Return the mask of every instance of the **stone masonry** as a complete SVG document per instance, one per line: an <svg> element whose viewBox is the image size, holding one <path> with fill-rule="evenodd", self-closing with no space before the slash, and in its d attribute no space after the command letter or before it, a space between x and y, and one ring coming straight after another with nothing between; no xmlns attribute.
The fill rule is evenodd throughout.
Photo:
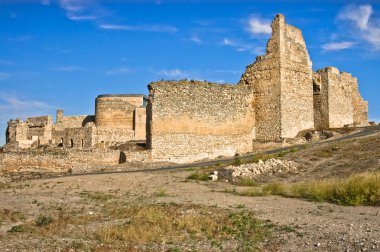
<svg viewBox="0 0 380 252"><path fill-rule="evenodd" d="M166 160L174 162L188 162L199 159L208 158L215 158L219 156L231 156L237 153L244 153L252 150L252 140L255 136L255 120L253 106L253 90L250 86L228 85L223 85L197 81L175 81L173 82L158 82L149 84L149 99L147 109L147 146L151 149L151 153L154 160Z"/></svg>
<svg viewBox="0 0 380 252"><path fill-rule="evenodd" d="M96 98L96 115L65 116L63 110L57 110L56 119L56 123L53 124L51 116L33 117L29 118L24 122L19 119L9 121L6 136L7 143L18 143L20 148L28 148L35 146L50 144L57 146L82 149L98 148L102 148L132 140L145 140L145 116L146 97L143 95L101 95Z"/></svg>
<svg viewBox="0 0 380 252"><path fill-rule="evenodd" d="M256 62L248 66L239 83L243 85L253 86L255 90L256 136L257 141L280 141L285 138L292 138L296 136L299 131L314 128L313 109L312 66L301 31L298 29L285 23L285 19L283 15L277 15L271 25L272 29L272 36L268 42L265 56L260 56L256 58Z"/></svg>
<svg viewBox="0 0 380 252"><path fill-rule="evenodd" d="M55 145L83 149L105 148L109 146L134 140L146 140L146 149L137 155L130 153L125 158L137 156L139 160L152 161L190 162L207 158L213 158L251 152L258 147L282 145L288 139L296 137L299 132L306 130L337 128L348 126L364 126L368 124L367 112L369 104L359 95L358 80L349 73L339 72L338 68L330 67L313 72L312 65L301 30L286 23L284 15L278 14L271 24L272 35L267 44L265 55L256 57L256 61L247 67L237 85L223 84L215 84L204 81L160 81L149 84L149 100L143 95L101 95L96 98L95 115L86 116L64 116L62 110L57 110L57 121L53 125L51 116L28 118L24 123L20 119L8 121L7 143L16 143L22 148L50 143Z"/></svg>

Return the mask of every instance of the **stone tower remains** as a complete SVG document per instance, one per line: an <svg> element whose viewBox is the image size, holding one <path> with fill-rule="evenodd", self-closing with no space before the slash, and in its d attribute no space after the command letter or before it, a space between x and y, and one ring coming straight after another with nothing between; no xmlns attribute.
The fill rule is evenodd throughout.
<svg viewBox="0 0 380 252"><path fill-rule="evenodd" d="M272 37L268 40L265 56L258 56L255 63L247 66L246 71L242 76L239 84L253 86L255 91L255 98L254 103L256 122L256 141L262 142L275 141L280 141L285 138L292 138L296 136L299 131L314 128L313 109L312 66L301 30L285 23L284 15L278 14L271 24L272 30Z"/></svg>

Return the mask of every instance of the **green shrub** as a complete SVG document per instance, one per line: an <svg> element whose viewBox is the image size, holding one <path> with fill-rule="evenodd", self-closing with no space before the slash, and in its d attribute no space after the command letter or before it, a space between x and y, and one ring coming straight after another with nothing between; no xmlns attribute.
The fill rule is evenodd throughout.
<svg viewBox="0 0 380 252"><path fill-rule="evenodd" d="M8 231L8 232L13 233L18 232L22 232L23 230L23 229L22 225L18 225L14 226L11 226L13 227L9 230Z"/></svg>
<svg viewBox="0 0 380 252"><path fill-rule="evenodd" d="M53 220L52 217L48 216L39 216L36 220L36 222L35 220L36 225L40 227L49 225Z"/></svg>
<svg viewBox="0 0 380 252"><path fill-rule="evenodd" d="M208 173L196 171L197 172L193 173L186 178L193 180L206 181L210 180L209 179L209 177Z"/></svg>

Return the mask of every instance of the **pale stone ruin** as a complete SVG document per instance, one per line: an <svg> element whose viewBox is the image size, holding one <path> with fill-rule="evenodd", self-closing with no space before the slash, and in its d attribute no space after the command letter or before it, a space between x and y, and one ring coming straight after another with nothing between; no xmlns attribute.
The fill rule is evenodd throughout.
<svg viewBox="0 0 380 252"><path fill-rule="evenodd" d="M318 130L351 126L367 126L368 105L359 94L357 78L348 73L340 72L337 68L329 67L313 72L312 65L301 31L297 28L285 23L284 15L278 14L272 22L272 35L267 44L265 55L256 57L256 61L247 67L237 85L220 84L198 81L160 81L149 84L149 98L142 95L101 95L96 100L95 116L64 116L62 110L57 110L57 119L55 125L50 116L28 118L25 122L14 120L8 121L7 143L16 144L23 148L48 144L70 148L86 149L101 148L134 140L146 140L146 150L137 155L145 161L168 161L180 163L245 153L268 146L282 145L287 139L295 138L300 131L316 129ZM133 159L134 153L129 153L127 157Z"/></svg>
<svg viewBox="0 0 380 252"><path fill-rule="evenodd" d="M112 145L116 143L125 142L132 140L145 140L145 134L146 108L147 97L143 95L101 95L96 98L95 115L69 116L64 116L64 110L57 110L56 119L56 123L54 124L51 116L31 117L24 122L19 119L9 121L6 136L7 143L16 143L22 148L36 147L41 145L52 144L58 147L67 147L80 149L97 148L104 148Z"/></svg>

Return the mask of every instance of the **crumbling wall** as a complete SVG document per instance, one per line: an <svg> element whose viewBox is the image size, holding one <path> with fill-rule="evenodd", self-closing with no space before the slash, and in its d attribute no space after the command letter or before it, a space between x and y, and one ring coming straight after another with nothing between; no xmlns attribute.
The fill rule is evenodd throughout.
<svg viewBox="0 0 380 252"><path fill-rule="evenodd" d="M57 119L57 123L54 126L56 130L60 130L68 128L75 128L84 127L87 123L94 122L95 122L95 116L89 115L81 115L77 116L62 116L59 121Z"/></svg>
<svg viewBox="0 0 380 252"><path fill-rule="evenodd" d="M134 116L133 118L135 108L142 107L144 104L144 95L101 95L96 98L96 127L113 128L121 128L133 130L134 126Z"/></svg>
<svg viewBox="0 0 380 252"><path fill-rule="evenodd" d="M255 91L256 131L256 139L259 141L279 141L285 138L291 138L296 136L298 132L305 129L309 129L314 127L313 109L313 94L311 62L300 30L285 23L284 15L278 14L271 25L272 29L272 35L267 44L266 55L257 57L255 63L247 67L245 72L242 76L239 84L244 85L253 86Z"/></svg>
<svg viewBox="0 0 380 252"><path fill-rule="evenodd" d="M328 67L318 70L314 75L314 81L318 80L320 83L320 95L314 95L314 101L315 105L314 110L314 115L317 129L340 128L349 125L363 124L367 123L367 104L360 96L358 89L357 78L351 76L351 74L343 72L340 73L338 69L334 67ZM321 99L321 103L317 101Z"/></svg>
<svg viewBox="0 0 380 252"><path fill-rule="evenodd" d="M93 145L92 139L93 139L94 126L89 126L91 127L71 128L65 129L65 135L63 145L65 147L67 147L79 149L87 149L92 147Z"/></svg>
<svg viewBox="0 0 380 252"><path fill-rule="evenodd" d="M15 152L8 152L0 153L0 172L32 171L66 172L70 169L74 172L99 169L104 168L105 165L115 165L119 163L120 157L120 151L112 150L83 150L63 148L56 148L53 150L48 150L44 151L40 149Z"/></svg>
<svg viewBox="0 0 380 252"><path fill-rule="evenodd" d="M93 140L92 140L95 147L99 148L103 148L114 145L126 142L135 139L134 135L134 131L132 129L114 128L107 128L95 127L94 129L93 136Z"/></svg>
<svg viewBox="0 0 380 252"><path fill-rule="evenodd" d="M301 30L285 23L284 18L280 16L278 22L278 27L283 34L280 34L280 64L281 92L281 138L293 138L302 130L314 128L313 105L312 65Z"/></svg>
<svg viewBox="0 0 380 252"><path fill-rule="evenodd" d="M327 79L328 75L324 74L323 74L319 71L314 73L313 74L313 83L314 95L313 93L314 121L315 129L320 130L329 128L329 124L328 97L328 92Z"/></svg>
<svg viewBox="0 0 380 252"><path fill-rule="evenodd" d="M361 96L359 92L358 83L358 82L357 78L351 77L350 79L352 92L352 96L353 116L353 121L354 125L365 126L369 125L368 124L368 101L365 101Z"/></svg>
<svg viewBox="0 0 380 252"><path fill-rule="evenodd" d="M147 109L147 145L150 149L154 160L181 162L189 162L206 158L214 158L220 156L231 156L237 153L243 153L252 151L252 141L255 136L255 124L253 104L253 87L246 86L213 84L195 81L179 81L177 82L156 82L149 85L150 94Z"/></svg>

